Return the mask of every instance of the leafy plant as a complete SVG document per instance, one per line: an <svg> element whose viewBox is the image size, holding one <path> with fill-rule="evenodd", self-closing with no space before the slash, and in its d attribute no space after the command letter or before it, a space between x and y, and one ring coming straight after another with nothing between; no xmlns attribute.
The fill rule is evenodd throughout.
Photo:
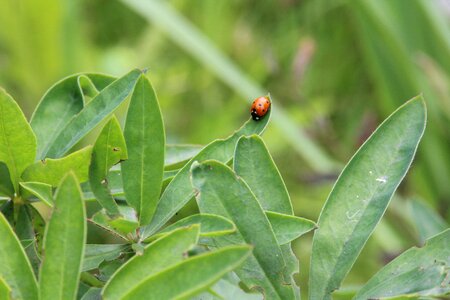
<svg viewBox="0 0 450 300"><path fill-rule="evenodd" d="M45 94L28 124L17 104L4 90L0 91L0 193L2 197L0 220L0 299L248 299L300 299L300 290L292 275L299 272L299 264L291 248L292 241L315 229L310 275L310 299L331 299L333 292L338 289L385 211L394 193L410 166L425 128L426 112L423 99L419 96L407 102L385 120L358 151L343 170L322 210L318 223L294 215L289 192L261 136L269 122L271 111L260 121L249 120L228 138L215 140L204 147L166 144L164 125L156 94L146 75L139 70L133 70L119 79L97 74L83 74L71 76L57 83ZM355 299L438 296L450 293L449 276L449 252L450 232L444 222L431 222L432 226L419 229L422 237L432 236L422 249L410 249L389 263L363 287L352 295ZM87 222L96 225L121 241L116 243L87 244ZM123 132L113 111L128 98L129 106ZM72 152L88 133L101 126L101 130L94 144ZM180 219L175 215L192 200L200 211ZM85 204L95 200L102 207L86 216ZM433 212L422 213L415 202L413 209L425 221Z"/></svg>

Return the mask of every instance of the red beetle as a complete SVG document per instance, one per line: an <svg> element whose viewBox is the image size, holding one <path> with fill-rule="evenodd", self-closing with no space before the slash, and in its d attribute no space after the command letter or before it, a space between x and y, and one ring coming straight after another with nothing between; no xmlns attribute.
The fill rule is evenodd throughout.
<svg viewBox="0 0 450 300"><path fill-rule="evenodd" d="M261 118L265 116L270 109L271 105L271 103L268 97L264 96L265 97L259 97L254 100L250 109L253 120L257 121L261 120Z"/></svg>

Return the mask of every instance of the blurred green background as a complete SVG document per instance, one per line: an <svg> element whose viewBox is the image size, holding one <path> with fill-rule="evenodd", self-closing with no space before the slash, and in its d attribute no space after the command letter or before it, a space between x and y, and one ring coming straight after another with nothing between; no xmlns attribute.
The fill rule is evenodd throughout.
<svg viewBox="0 0 450 300"><path fill-rule="evenodd" d="M135 67L149 67L148 73L158 94L165 121L168 142L203 144L228 135L249 117L249 101L269 91L275 100L272 124L264 136L290 192L297 215L317 220L321 208L341 168L381 121L408 99L420 93L424 93L429 113L427 129L413 166L392 202L385 217L370 240L345 282L345 286L357 285L364 282L384 264L408 247L422 244L424 238L446 224L450 217L450 1L409 0L335 1L315 0L242 1L232 0L174 0L168 1L146 0L0 0L0 85L12 94L29 117L40 98L54 82L70 74L89 71L120 75ZM300 259L301 273L298 280L305 293L312 234L295 242L295 250Z"/></svg>

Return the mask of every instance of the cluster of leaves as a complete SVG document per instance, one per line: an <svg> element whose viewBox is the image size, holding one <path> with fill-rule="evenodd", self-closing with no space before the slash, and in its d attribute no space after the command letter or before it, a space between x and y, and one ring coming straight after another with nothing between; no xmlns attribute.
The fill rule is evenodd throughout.
<svg viewBox="0 0 450 300"><path fill-rule="evenodd" d="M390 116L358 151L341 174L324 207L317 225L312 221L294 216L290 198L283 181L260 135L270 121L270 113L259 122L249 120L228 138L216 140L204 147L166 144L163 121L155 92L147 78L140 70L133 70L119 79L97 74L73 75L55 84L44 96L28 123L15 101L4 91L0 91L0 193L2 200L0 219L0 299L181 299L192 297L202 299L297 299L300 293L292 275L298 271L298 262L291 249L291 241L318 227L314 236L310 283L310 299L329 299L349 271L379 220L410 165L425 127L425 108L421 96L411 100ZM433 237L424 248L408 250L376 274L354 297L358 299L400 296L441 295L450 292L448 281L450 231L446 230ZM115 244L86 244L87 222L95 224L123 241ZM95 144L65 155L90 132L103 125ZM172 217L194 198L200 212L172 223ZM124 131L113 114L116 108L130 97ZM103 208L87 218L84 201L99 202Z"/></svg>

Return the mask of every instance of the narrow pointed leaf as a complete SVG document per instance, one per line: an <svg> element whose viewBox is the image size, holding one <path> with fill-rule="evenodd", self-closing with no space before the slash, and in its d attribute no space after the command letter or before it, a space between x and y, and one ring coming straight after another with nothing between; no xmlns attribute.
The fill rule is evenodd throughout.
<svg viewBox="0 0 450 300"><path fill-rule="evenodd" d="M115 259L119 257L122 253L126 251L129 247L128 245L120 244L87 244L85 250L83 263L82 272L98 268L101 263L105 261L110 261Z"/></svg>
<svg viewBox="0 0 450 300"><path fill-rule="evenodd" d="M421 201L417 199L413 199L411 202L412 217L415 225L418 231L420 240L423 243L429 238L435 235L449 227L448 225L442 217L430 207Z"/></svg>
<svg viewBox="0 0 450 300"><path fill-rule="evenodd" d="M242 264L251 252L251 247L247 246L230 246L219 250L195 256L184 261L153 276L142 282L136 287L124 296L123 300L140 299L152 299L156 300L161 299L188 299L192 296L206 289L217 281L224 275Z"/></svg>
<svg viewBox="0 0 450 300"><path fill-rule="evenodd" d="M47 225L45 233L43 249L44 254L40 272L40 300L53 299L75 299L77 292L84 253L84 246L86 238L86 225L85 221L86 215L81 193L78 182L73 173L69 173L62 181L55 195L55 203L51 218Z"/></svg>
<svg viewBox="0 0 450 300"><path fill-rule="evenodd" d="M269 210L273 212L285 215L285 219L291 220L294 218L291 200L283 180L269 152L262 139L259 136L253 135L249 137L242 136L236 144L233 167L238 176L244 180L255 195L264 210ZM276 220L272 220L271 225L276 236L278 232L277 240L281 247L286 265L286 273L291 275L288 279L294 290L296 299L300 298L300 292L293 279L292 274L299 272L299 262L292 250L289 242L285 243L287 240L281 237L287 228L281 229L279 225L285 225L286 223L280 223ZM289 232L290 238L294 238L293 232ZM272 219L279 215L274 214ZM292 219L287 216L292 214ZM267 213L270 222L270 217Z"/></svg>
<svg viewBox="0 0 450 300"><path fill-rule="evenodd" d="M138 213L140 224L145 225L150 222L157 206L160 194L164 167L165 135L163 122L156 95L148 79L143 75L141 75L133 92L128 110L124 133L130 158L122 164L122 173L125 193L127 201Z"/></svg>
<svg viewBox="0 0 450 300"><path fill-rule="evenodd" d="M0 249L0 278L11 291L11 295L13 299L32 300L38 299L38 286L29 261L24 250L5 217L0 212L0 234L1 238Z"/></svg>
<svg viewBox="0 0 450 300"><path fill-rule="evenodd" d="M404 295L419 296L439 296L450 292L450 228L435 236L428 240L424 247L420 248L411 248L392 261L372 277L367 283L357 294L354 299L374 299Z"/></svg>
<svg viewBox="0 0 450 300"><path fill-rule="evenodd" d="M89 162L91 158L92 146L88 146L84 148L59 159L45 159L37 162L27 167L23 173L22 178L25 181L34 181L48 184L54 187L58 185L66 173L72 172L76 175L80 182L88 181Z"/></svg>
<svg viewBox="0 0 450 300"><path fill-rule="evenodd" d="M201 213L208 213L220 215L231 220L237 226L237 233L213 239L218 247L229 245L246 243L254 246L253 253L241 268L237 269L236 272L243 282L250 288L256 288L262 291L267 299L294 299L294 292L293 287L290 283L290 274L286 272L286 263L271 226L261 206L245 182L241 179L228 167L218 161L206 161L202 164L197 163L192 166L192 178L193 186L198 190L197 203Z"/></svg>
<svg viewBox="0 0 450 300"><path fill-rule="evenodd" d="M221 216L216 215L212 214L195 214L182 219L158 232L159 233L151 237L151 240L155 239L161 236L169 233L179 228L190 226L194 224L200 224L200 236L204 237L225 235L234 232L236 229L235 225L228 219Z"/></svg>
<svg viewBox="0 0 450 300"><path fill-rule="evenodd" d="M148 245L141 256L134 256L116 272L103 289L102 295L104 300L121 299L134 288L142 282L148 277L153 276L165 269L183 260L186 251L190 249L198 241L199 227L195 225L188 228L179 229Z"/></svg>
<svg viewBox="0 0 450 300"><path fill-rule="evenodd" d="M312 221L304 218L267 211L266 210L266 214L276 236L279 245L283 245L289 243L304 234L316 228L316 224Z"/></svg>
<svg viewBox="0 0 450 300"><path fill-rule="evenodd" d="M47 155L48 150L55 140L63 131L65 127L75 115L76 115L84 108L84 102L82 88L79 84L79 77L88 77L98 90L102 90L108 85L113 82L115 78L99 74L88 74L78 75L78 74L67 77L56 83L48 90L39 103L34 112L30 122L37 139L37 159L44 159Z"/></svg>
<svg viewBox="0 0 450 300"><path fill-rule="evenodd" d="M50 207L53 207L53 198L52 187L51 185L39 182L22 182L21 181L20 186L35 196L39 199L44 203Z"/></svg>
<svg viewBox="0 0 450 300"><path fill-rule="evenodd" d="M114 165L128 158L126 146L124 138L118 121L116 117L112 117L110 121L105 126L97 139L92 152L92 157L89 169L89 181L91 190L100 204L111 214L119 214L119 210L115 201L110 192L107 178L110 168Z"/></svg>
<svg viewBox="0 0 450 300"><path fill-rule="evenodd" d="M129 95L132 91L138 78L141 74L140 70L135 69L112 83L105 88L68 122L57 136L55 137L48 150L45 157L58 158L62 156L67 152L88 133L98 125L101 121L109 116Z"/></svg>
<svg viewBox="0 0 450 300"><path fill-rule="evenodd" d="M195 196L190 180L190 170L191 166L194 161L203 161L209 159L214 159L225 163L232 159L236 143L240 136L245 135L258 134L262 134L270 119L271 111L259 122L250 119L238 130L232 135L226 139L216 140L206 146L196 155L192 158L179 171L164 191L158 204L154 217L149 225L143 228L143 234L144 238L148 237L160 228L179 210L191 199Z"/></svg>
<svg viewBox="0 0 450 300"><path fill-rule="evenodd" d="M264 210L293 215L293 211L292 206L288 192L279 172L262 139L258 135L253 135L249 137L244 136L240 138L236 146L233 166L235 171L250 187Z"/></svg>
<svg viewBox="0 0 450 300"><path fill-rule="evenodd" d="M322 210L318 223L319 228L314 235L310 273L310 299L330 299L330 293L338 288L355 261L372 232L384 213L394 192L404 177L411 163L425 128L426 114L423 98L419 96L406 103L385 120L357 152L343 170L331 192Z"/></svg>
<svg viewBox="0 0 450 300"><path fill-rule="evenodd" d="M36 138L31 128L17 103L13 99L6 91L0 88L0 161L5 163L9 171L10 177L16 193L19 193L19 183L20 177L24 169L34 161L36 154Z"/></svg>

